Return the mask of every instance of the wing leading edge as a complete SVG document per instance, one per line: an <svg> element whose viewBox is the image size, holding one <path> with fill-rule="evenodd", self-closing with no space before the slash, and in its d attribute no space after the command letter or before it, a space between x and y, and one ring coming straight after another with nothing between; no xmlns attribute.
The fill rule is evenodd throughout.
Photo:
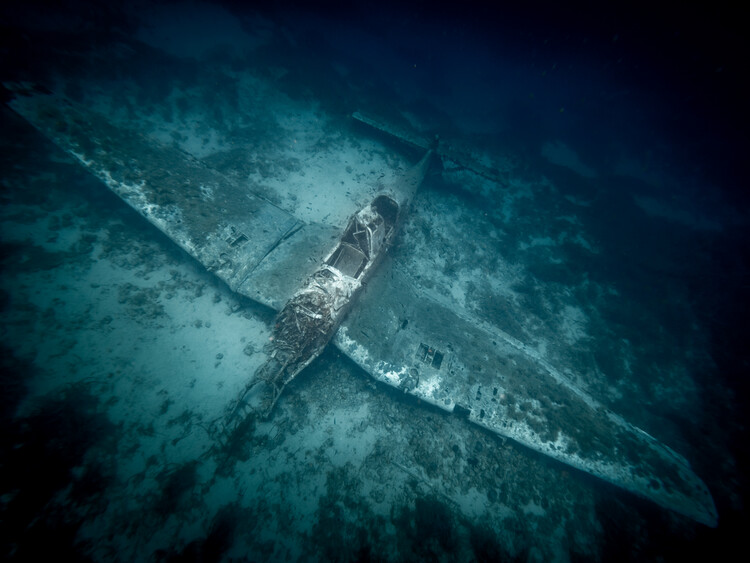
<svg viewBox="0 0 750 563"><path fill-rule="evenodd" d="M512 337L418 293L406 274L389 262L384 264L334 338L334 344L376 379L447 411L464 413L469 420L497 434L511 439L543 454L588 473L711 527L717 526L717 514L710 492L685 459L649 435L608 410L570 382L541 358Z"/></svg>

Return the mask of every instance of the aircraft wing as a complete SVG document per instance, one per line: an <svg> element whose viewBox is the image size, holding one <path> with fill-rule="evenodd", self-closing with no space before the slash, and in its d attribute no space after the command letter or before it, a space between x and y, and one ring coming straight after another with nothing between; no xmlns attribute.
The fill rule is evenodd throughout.
<svg viewBox="0 0 750 563"><path fill-rule="evenodd" d="M382 265L334 338L334 344L376 379L450 412L459 412L476 424L710 526L716 526L717 516L710 494L685 459L595 401L536 352L477 314L475 309L430 288L435 286L429 267L415 258L430 258L430 249L411 245L408 235L399 251ZM250 183L227 176L175 145L167 145L64 97L37 92L33 88L17 87L11 107L99 178L122 199L237 292L278 310L335 245L345 224L339 220L311 221L278 204L278 194L272 190L259 194ZM342 182L330 188L331 193L343 191ZM324 218L322 209L312 215ZM416 228L407 221L406 230ZM433 232L443 227L432 224Z"/></svg>
<svg viewBox="0 0 750 563"><path fill-rule="evenodd" d="M294 215L247 189L245 185L216 171L177 147L160 144L133 130L118 126L98 113L61 96L37 92L32 89L15 86L16 98L10 103L11 107L57 145L76 159L129 205L235 291L272 308L279 309L317 266L336 243L341 230L335 226L299 221Z"/></svg>
<svg viewBox="0 0 750 563"><path fill-rule="evenodd" d="M390 260L370 283L360 301L334 338L335 344L375 379L449 412L455 412L498 435L507 437L536 451L586 472L709 526L716 526L717 514L709 491L684 458L603 406L573 384L537 353L506 333L468 314L445 300L427 295L396 260Z"/></svg>

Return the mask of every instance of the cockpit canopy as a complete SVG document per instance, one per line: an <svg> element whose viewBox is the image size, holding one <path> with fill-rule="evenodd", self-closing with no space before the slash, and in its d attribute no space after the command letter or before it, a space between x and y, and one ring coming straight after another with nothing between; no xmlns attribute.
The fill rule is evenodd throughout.
<svg viewBox="0 0 750 563"><path fill-rule="evenodd" d="M355 215L350 221L345 231L340 245L333 253L326 263L343 274L356 279L363 273L368 263L382 251L384 243L394 226L398 216L399 206L390 196L380 195L373 202Z"/></svg>

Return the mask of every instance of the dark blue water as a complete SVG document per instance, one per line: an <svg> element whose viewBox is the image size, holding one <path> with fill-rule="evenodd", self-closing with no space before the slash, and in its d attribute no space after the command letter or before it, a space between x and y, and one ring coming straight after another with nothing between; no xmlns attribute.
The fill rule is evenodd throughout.
<svg viewBox="0 0 750 563"><path fill-rule="evenodd" d="M738 13L723 7L562 6L556 3L500 8L488 3L324 3L316 8L282 3L169 3L162 6L80 2L66 7L40 2L0 10L0 79L60 87L75 102L88 103L97 96L79 85L102 84L102 99L131 81L139 85L133 112L200 85L205 90L200 103L215 122L232 123L231 104L242 107L236 75L261 75L292 100L311 100L343 127L352 111L365 109L391 120L411 114L427 134L468 143L486 153L513 158L506 194L522 185L544 186L505 221L497 199L467 189L456 174L431 175L423 189L489 217L499 239L497 257L525 271L526 319L501 326L520 339L533 323L548 321L540 302L573 293L581 303L600 302L591 286L615 288L617 296L596 312L599 323L586 357L569 354L573 367L593 362L607 375L595 384L607 406L666 441L687 458L713 494L720 520L716 530L689 522L580 474L570 488L591 495L594 516L574 512L555 521L558 530L528 524L520 511L500 527L484 526L480 518L413 481L383 515L371 511L356 468L330 469L323 479L328 493L321 495L309 533L283 532L296 509L279 514L262 495L239 495L236 503L207 500L210 479L200 471L207 453L168 462L155 454L151 470L157 491L122 517L122 529L94 525L126 490L117 467L129 446L122 424L90 384L76 380L74 360L63 369L45 349L45 333L67 334L70 342L83 341L85 321L64 316L61 302L46 308L29 305L52 287L80 296L71 269L93 267L96 232L107 232L112 257L125 244L137 245L144 262L161 252L148 273L181 265L197 277L205 275L164 237L71 162L55 160L53 147L5 107L2 118L2 308L3 312L0 542L4 558L21 561L51 555L97 560L129 559L216 561L229 558L381 559L542 560L554 556L561 560L681 560L688 556L721 558L741 545L747 497L748 317L750 196L745 177L749 92L743 79L748 51ZM512 485L487 486L476 467L498 467L484 435L466 434L473 444L459 447L444 416L394 396L395 408L435 418L437 443L423 455L467 455L467 481L485 494L497 515L501 502L516 509ZM552 256L527 252L530 239L556 235L553 224L573 217L597 251L590 254L574 243L561 244ZM50 231L83 222L84 237L66 251L42 244L31 227L61 209L69 210ZM566 469L520 449L508 455L537 471L570 478ZM356 370L332 352L312 367L325 382L336 369ZM160 311L124 292L119 301L143 318L159 319ZM230 175L246 170L237 160L209 160L204 161ZM424 446L406 415L400 422L414 451ZM276 534L246 533L264 520L276 522ZM664 366L681 365L681 378L659 379ZM254 436L254 446L274 455L274 441ZM361 377L348 384L350 392L371 393ZM212 79L223 106L216 110L205 77ZM633 371L624 370L623 340L628 342ZM133 551L125 555L110 551L132 538ZM184 423L165 398L161 411ZM542 546L553 534L561 534L555 551ZM269 312L253 308L253 317L269 323ZM127 404L139 403L124 387L119 392ZM232 298L217 284L216 303ZM231 48L215 46L220 36L231 37ZM425 472L449 478L425 461ZM138 521L157 523L151 536ZM563 490L548 502L561 507ZM264 40L242 44L245 33ZM499 306L487 314L509 315ZM179 534L167 524L179 520ZM143 436L159 434L144 426Z"/></svg>

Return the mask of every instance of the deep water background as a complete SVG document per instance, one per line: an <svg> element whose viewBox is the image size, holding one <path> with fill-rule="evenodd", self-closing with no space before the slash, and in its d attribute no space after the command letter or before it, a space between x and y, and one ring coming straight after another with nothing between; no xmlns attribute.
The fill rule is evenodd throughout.
<svg viewBox="0 0 750 563"><path fill-rule="evenodd" d="M707 401L722 433L719 438L737 464L737 482L727 485L732 497L716 497L721 525L715 530L699 529L692 538L650 537L637 554L678 560L693 552L708 557L742 545L747 524L748 476L747 413L750 406L748 329L750 272L750 195L745 171L748 151L747 41L739 11L721 2L698 8L674 4L539 3L499 7L491 2L446 3L325 2L310 6L285 2L221 3L234 14L259 13L292 36L294 49L278 45L264 57L299 70L286 86L289 92L310 90L333 114L347 111L361 103L388 112L411 111L427 120L435 133L465 137L483 148L511 149L522 156L530 174L546 174L570 198L584 197L606 184L611 197L597 203L583 218L611 258L590 276L600 281L637 280L629 289L640 297L656 288L638 286L637 270L663 273L665 293L672 278L689 287L689 302L703 326L716 369L706 375ZM67 470L78 465L87 446L107 449L112 430L91 405L96 400L76 388L24 421L13 420L13 411L26 392L24 380L34 368L2 350L2 480L20 484L22 492L2 504L3 547L23 533L42 543L53 532L59 545L74 543L75 529L39 530L24 528L66 482ZM55 3L31 2L1 10L0 71L2 80L14 80L57 70L46 49L107 42L114 33L136 33L140 3L74 2L62 7ZM539 148L552 138L566 143L598 176L587 180L542 156ZM615 560L632 540L632 532L604 505L600 512L605 540L604 559ZM632 202L634 196L675 203L662 222L652 221L633 226L642 213ZM90 475L91 490L81 486L78 497L102 502L92 490L107 480L110 469L103 467ZM350 69L352 89L341 90L328 75L332 62ZM622 153L637 159L638 174L622 175ZM571 253L571 277L589 266ZM2 164L10 169L23 156L6 153ZM227 543L220 518L212 541ZM710 458L723 450L706 451L705 467L722 461ZM12 450L19 439L28 445L20 452ZM15 264L5 260L3 275ZM18 126L6 121L6 132ZM683 321L674 317L673 330Z"/></svg>

